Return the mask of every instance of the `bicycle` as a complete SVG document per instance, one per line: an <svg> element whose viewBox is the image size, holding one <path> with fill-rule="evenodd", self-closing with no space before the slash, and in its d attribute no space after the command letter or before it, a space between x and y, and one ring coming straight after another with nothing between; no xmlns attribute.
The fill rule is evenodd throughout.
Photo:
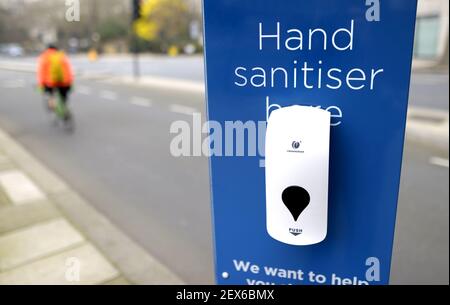
<svg viewBox="0 0 450 305"><path fill-rule="evenodd" d="M44 106L48 111L54 115L54 121L55 125L61 124L65 130L69 132L73 132L75 128L75 124L73 114L68 106L66 102L63 101L63 98L60 93L56 90L54 95L44 92L43 97Z"/></svg>

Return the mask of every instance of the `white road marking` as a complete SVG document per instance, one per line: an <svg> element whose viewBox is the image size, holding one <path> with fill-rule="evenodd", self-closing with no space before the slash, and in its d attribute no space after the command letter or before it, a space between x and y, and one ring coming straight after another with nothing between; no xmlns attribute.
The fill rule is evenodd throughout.
<svg viewBox="0 0 450 305"><path fill-rule="evenodd" d="M191 115L194 113L199 112L195 108L177 104L172 104L169 106L169 110L172 112L178 113L180 114Z"/></svg>
<svg viewBox="0 0 450 305"><path fill-rule="evenodd" d="M447 168L449 168L449 160L447 159L442 158L438 157L431 157L429 161L430 164Z"/></svg>
<svg viewBox="0 0 450 305"><path fill-rule="evenodd" d="M86 86L80 86L76 91L77 93L85 95L90 95L92 92L91 88L90 88Z"/></svg>
<svg viewBox="0 0 450 305"><path fill-rule="evenodd" d="M107 100L117 100L118 96L115 92L106 90L104 90L100 92L100 97Z"/></svg>
<svg viewBox="0 0 450 305"><path fill-rule="evenodd" d="M18 79L16 80L10 80L3 82L2 81L1 87L6 89L10 89L23 88L25 87L25 81L22 79Z"/></svg>
<svg viewBox="0 0 450 305"><path fill-rule="evenodd" d="M17 170L11 170L13 171L0 172L0 185L5 191L7 195L14 204L18 205L28 203L33 201L45 199L46 197L42 191L23 173Z"/></svg>
<svg viewBox="0 0 450 305"><path fill-rule="evenodd" d="M137 106L146 107L150 107L152 104L150 100L145 98L137 97L132 97L130 103Z"/></svg>

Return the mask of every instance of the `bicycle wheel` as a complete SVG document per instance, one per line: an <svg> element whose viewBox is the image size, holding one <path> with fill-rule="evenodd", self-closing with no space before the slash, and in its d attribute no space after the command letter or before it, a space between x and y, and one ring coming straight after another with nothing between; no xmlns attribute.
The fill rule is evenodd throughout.
<svg viewBox="0 0 450 305"><path fill-rule="evenodd" d="M70 132L70 133L74 131L75 127L75 125L73 115L69 108L64 100L63 96L59 93L58 92L56 104L54 110L57 119L62 125L65 131Z"/></svg>
<svg viewBox="0 0 450 305"><path fill-rule="evenodd" d="M46 111L50 113L54 111L53 110L50 106L50 100L51 96L49 94L45 93L42 94L42 99L43 105Z"/></svg>
<svg viewBox="0 0 450 305"><path fill-rule="evenodd" d="M72 113L66 106L66 111L65 116L63 119L63 125L66 132L72 133L75 129L75 121Z"/></svg>
<svg viewBox="0 0 450 305"><path fill-rule="evenodd" d="M67 111L68 113L67 107L63 101L62 102L62 98L59 94L58 96L54 110L59 119L64 120L66 116Z"/></svg>

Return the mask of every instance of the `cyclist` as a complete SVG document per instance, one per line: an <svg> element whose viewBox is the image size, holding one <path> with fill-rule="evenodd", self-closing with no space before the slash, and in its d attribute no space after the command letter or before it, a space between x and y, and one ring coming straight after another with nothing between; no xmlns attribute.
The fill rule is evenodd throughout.
<svg viewBox="0 0 450 305"><path fill-rule="evenodd" d="M54 111L57 105L54 98L55 91L59 95L60 99L63 104L62 107L65 107L68 99L68 95L71 89L73 82L73 77L72 68L68 58L63 51L61 51L54 45L49 45L47 49L41 54L38 60L38 68L37 75L39 87L45 94L49 95L48 104L48 108ZM65 120L69 119L69 112L66 111L63 115Z"/></svg>

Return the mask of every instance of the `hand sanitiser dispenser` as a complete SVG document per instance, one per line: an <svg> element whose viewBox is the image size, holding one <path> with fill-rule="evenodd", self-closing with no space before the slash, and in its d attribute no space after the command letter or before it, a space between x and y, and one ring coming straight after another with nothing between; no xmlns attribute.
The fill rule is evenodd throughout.
<svg viewBox="0 0 450 305"><path fill-rule="evenodd" d="M266 134L265 162L266 178L266 203L267 231L271 237L281 242L293 245L309 245L319 243L325 239L327 231L328 195L330 125L331 116L328 111L308 106L291 106L274 110L269 117Z"/></svg>

